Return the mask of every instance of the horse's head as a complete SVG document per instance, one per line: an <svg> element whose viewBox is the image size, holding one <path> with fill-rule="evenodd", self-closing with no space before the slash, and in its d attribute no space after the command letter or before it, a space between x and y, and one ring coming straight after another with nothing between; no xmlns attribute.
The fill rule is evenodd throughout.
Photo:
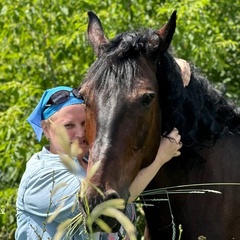
<svg viewBox="0 0 240 240"><path fill-rule="evenodd" d="M157 63L160 55L166 52L170 44L175 29L176 21L176 12L173 13L168 23L158 31L150 30L123 33L117 36L113 40L109 41L104 34L101 23L97 16L91 12L89 12L88 36L95 53L98 57L89 70L81 87L80 93L86 104L86 137L90 147L89 158L88 173L93 165L97 162L100 164L97 170L91 178L87 189L86 196L90 209L92 209L98 204L106 200L116 198L122 198L127 202L129 195L129 187L141 168L145 167L151 163L154 159L160 142L161 130L161 111L159 105L159 88L157 78ZM117 222L111 218L108 223L113 229Z"/></svg>

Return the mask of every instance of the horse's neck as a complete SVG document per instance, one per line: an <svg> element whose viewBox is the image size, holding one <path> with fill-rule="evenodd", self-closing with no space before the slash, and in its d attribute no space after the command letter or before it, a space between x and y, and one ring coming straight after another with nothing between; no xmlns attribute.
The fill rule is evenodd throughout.
<svg viewBox="0 0 240 240"><path fill-rule="evenodd" d="M237 181L238 177L240 173L240 134L233 134L227 131L222 137L217 140L214 146L210 147L204 147L198 150L190 148L183 148L181 156L174 158L162 167L148 188L152 189L169 186L176 186L180 185L200 183L215 182L232 182Z"/></svg>

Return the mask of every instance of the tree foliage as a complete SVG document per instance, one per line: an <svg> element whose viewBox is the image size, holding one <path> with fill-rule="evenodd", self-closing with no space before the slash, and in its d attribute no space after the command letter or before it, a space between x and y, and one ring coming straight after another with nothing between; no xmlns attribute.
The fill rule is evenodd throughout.
<svg viewBox="0 0 240 240"><path fill-rule="evenodd" d="M0 163L1 167L0 174L0 226L4 226L0 231L0 238L4 239L8 236L12 236L15 226L15 205L16 191L27 160L35 152L40 150L41 146L36 140L32 130L25 120L33 109L45 89L59 85L78 86L83 78L88 68L94 59L93 53L87 41L86 35L87 23L87 11L92 10L100 17L106 34L110 39L118 33L131 29L142 28L151 28L158 29L167 21L172 12L176 9L178 13L178 19L176 32L174 36L173 45L175 55L196 64L210 80L220 87L224 84L228 96L237 101L240 92L239 47L240 6L237 1L183 0L166 1L146 0L108 0L104 1L96 0L18 0L14 1L8 0L2 0L0 4L0 109L1 122L0 129L1 142L0 149Z"/></svg>

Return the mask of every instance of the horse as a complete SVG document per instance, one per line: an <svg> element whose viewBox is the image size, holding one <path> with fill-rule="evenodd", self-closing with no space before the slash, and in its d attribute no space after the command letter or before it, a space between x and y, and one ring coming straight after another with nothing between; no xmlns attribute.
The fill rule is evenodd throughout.
<svg viewBox="0 0 240 240"><path fill-rule="evenodd" d="M159 30L147 29L141 29L120 33L110 40L106 37L100 20L92 11L88 12L89 20L87 33L89 41L97 58L88 70L82 83L79 92L86 104L86 138L90 149L87 176L94 164L98 163L98 168L91 178L85 194L90 209L107 200L121 198L127 203L129 196L129 187L133 180L141 169L146 167L154 161L162 136L176 127L180 132L183 145L180 156L172 159L162 167L141 196L141 201L145 203L144 209L146 222L145 239L159 240L178 239L184 240L201 239L210 239L227 240L240 238L240 188L238 184L240 180L240 112L220 91L216 89L197 67L191 64L191 74L189 86L184 87L182 82L181 71L170 50L170 46L176 27L176 11L173 12L169 20ZM119 226L115 218L105 218L106 223L116 232Z"/></svg>

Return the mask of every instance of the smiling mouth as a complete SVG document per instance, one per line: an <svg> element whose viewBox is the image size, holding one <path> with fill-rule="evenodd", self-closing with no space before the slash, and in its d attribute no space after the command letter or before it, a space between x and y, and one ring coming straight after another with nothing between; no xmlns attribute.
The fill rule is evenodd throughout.
<svg viewBox="0 0 240 240"><path fill-rule="evenodd" d="M84 139L83 141L74 140L70 142L70 144L74 144L75 146L76 147L81 149L85 149L87 147L87 143Z"/></svg>

